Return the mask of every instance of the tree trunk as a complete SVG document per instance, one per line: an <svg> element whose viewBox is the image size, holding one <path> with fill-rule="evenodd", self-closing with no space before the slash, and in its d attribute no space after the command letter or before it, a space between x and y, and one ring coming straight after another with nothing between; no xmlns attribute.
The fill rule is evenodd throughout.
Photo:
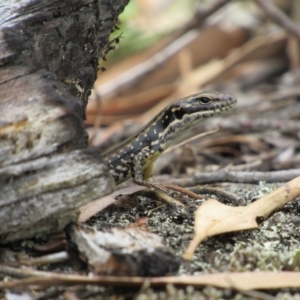
<svg viewBox="0 0 300 300"><path fill-rule="evenodd" d="M2 0L0 7L0 243L47 234L60 230L72 220L76 220L79 207L113 190L115 184L102 163L100 153L94 149L87 149L87 137L83 122L86 103L97 74L98 59L104 56L110 33L114 30L118 17L129 0L71 0L67 1L47 0L22 0L18 1Z"/></svg>

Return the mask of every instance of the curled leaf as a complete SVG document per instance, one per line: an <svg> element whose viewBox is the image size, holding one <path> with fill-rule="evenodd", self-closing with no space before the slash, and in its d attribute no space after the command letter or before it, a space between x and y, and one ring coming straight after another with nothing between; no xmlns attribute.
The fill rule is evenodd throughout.
<svg viewBox="0 0 300 300"><path fill-rule="evenodd" d="M200 206L196 212L195 221L195 235L188 248L183 255L183 259L190 260L192 257L194 252L201 241L208 237L223 233L256 228L258 227L256 220L259 216L265 218L275 210L281 207L288 202L300 196L300 177L298 177L286 183L274 191L251 204L245 207L230 207L223 204L214 199L210 199Z"/></svg>

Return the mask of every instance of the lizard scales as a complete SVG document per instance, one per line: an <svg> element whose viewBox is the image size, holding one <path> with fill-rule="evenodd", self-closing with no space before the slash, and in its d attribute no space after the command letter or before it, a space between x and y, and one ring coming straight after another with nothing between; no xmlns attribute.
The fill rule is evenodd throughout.
<svg viewBox="0 0 300 300"><path fill-rule="evenodd" d="M236 98L228 94L222 94L210 92L206 93L198 93L182 99L168 106L156 116L135 135L129 138L116 147L103 154L105 164L107 165L117 185L118 184L132 177L135 183L151 187L153 186L145 181L152 175L153 164L157 157L179 138L182 135L206 119L220 114L232 109L237 102Z"/></svg>

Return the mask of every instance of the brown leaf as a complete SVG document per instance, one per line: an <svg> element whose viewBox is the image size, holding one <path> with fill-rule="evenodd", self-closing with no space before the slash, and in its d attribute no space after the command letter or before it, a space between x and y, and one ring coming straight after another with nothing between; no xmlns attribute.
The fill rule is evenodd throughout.
<svg viewBox="0 0 300 300"><path fill-rule="evenodd" d="M139 186L130 186L128 187L122 188L117 190L110 194L95 200L85 205L80 208L80 214L78 218L78 222L84 222L88 220L90 218L106 208L108 206L116 202L116 196L120 195L121 194L131 194L136 192L137 191L145 189L145 187Z"/></svg>
<svg viewBox="0 0 300 300"><path fill-rule="evenodd" d="M200 206L196 212L195 221L195 235L188 248L183 255L183 259L190 260L199 243L207 237L227 232L237 231L256 228L258 227L256 220L259 216L265 218L273 211L281 207L286 203L300 196L300 176L291 181L281 186L281 187L251 204L245 207L230 207L223 204L214 199L210 199Z"/></svg>

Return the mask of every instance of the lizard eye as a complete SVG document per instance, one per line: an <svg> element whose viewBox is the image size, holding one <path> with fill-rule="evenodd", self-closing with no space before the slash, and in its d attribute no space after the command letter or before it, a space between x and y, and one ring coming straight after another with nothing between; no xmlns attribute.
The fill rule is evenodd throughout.
<svg viewBox="0 0 300 300"><path fill-rule="evenodd" d="M211 99L207 97L200 97L199 100L202 104L207 104L211 102Z"/></svg>

